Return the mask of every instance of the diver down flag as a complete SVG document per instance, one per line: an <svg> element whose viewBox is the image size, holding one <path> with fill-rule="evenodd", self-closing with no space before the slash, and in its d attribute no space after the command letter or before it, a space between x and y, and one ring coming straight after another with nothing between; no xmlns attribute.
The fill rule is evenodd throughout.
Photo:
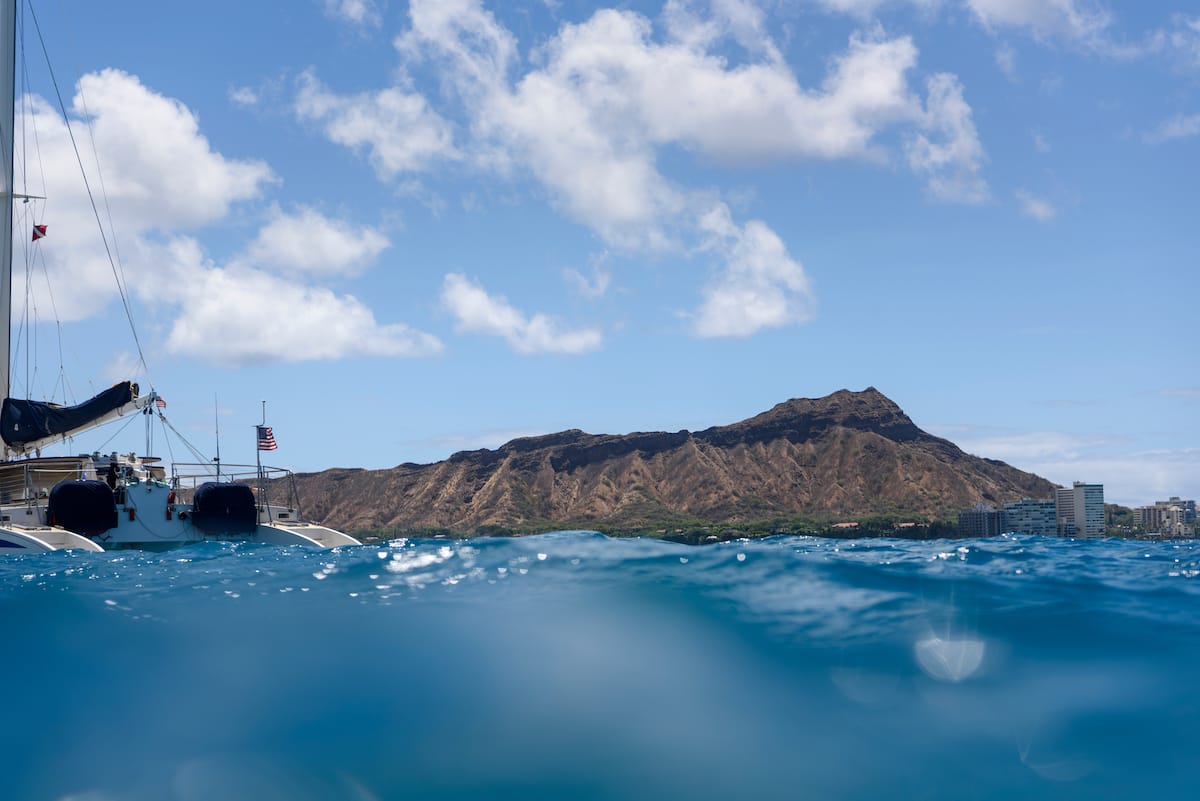
<svg viewBox="0 0 1200 801"><path fill-rule="evenodd" d="M36 241L47 236L47 224L35 225L33 226L32 241Z"/></svg>

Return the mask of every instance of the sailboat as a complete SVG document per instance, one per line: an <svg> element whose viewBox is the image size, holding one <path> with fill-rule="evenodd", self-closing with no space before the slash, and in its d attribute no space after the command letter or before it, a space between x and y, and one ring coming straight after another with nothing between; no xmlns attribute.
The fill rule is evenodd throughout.
<svg viewBox="0 0 1200 801"><path fill-rule="evenodd" d="M135 415L164 420L165 401L153 390L143 395L135 382L124 381L74 406L11 397L13 199L30 197L15 193L14 168L17 29L17 0L0 0L0 146L2 150L0 217L0 388L4 393L0 419L3 459L0 463L0 555L68 549L95 551L130 548L158 550L207 540L242 541L324 548L360 544L353 536L302 519L291 471L259 464L242 466L216 462L172 463L170 475L159 458L131 453L95 452L73 456L41 456L42 449L119 418ZM256 427L260 452L263 444L264 425ZM40 225L34 235L46 233Z"/></svg>

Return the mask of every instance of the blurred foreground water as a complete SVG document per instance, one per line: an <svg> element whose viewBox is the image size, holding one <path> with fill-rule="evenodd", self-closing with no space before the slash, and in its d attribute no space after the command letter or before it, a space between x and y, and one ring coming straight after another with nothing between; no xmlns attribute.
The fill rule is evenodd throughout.
<svg viewBox="0 0 1200 801"><path fill-rule="evenodd" d="M11 801L495 799L779 799L1192 798L1200 763L1200 545L1013 537L960 541L774 539L696 547L564 532L515 540L405 541L328 552L211 544L163 553L61 553L0 559L0 659L3 665L0 796Z"/></svg>

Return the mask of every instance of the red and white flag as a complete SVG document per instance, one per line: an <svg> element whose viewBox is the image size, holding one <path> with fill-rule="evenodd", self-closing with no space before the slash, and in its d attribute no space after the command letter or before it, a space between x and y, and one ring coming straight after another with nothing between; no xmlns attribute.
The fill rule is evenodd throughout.
<svg viewBox="0 0 1200 801"><path fill-rule="evenodd" d="M155 399L155 406L161 409L167 407L167 403L163 397L157 396Z"/></svg>
<svg viewBox="0 0 1200 801"><path fill-rule="evenodd" d="M39 225L34 225L33 228L32 241L36 241L47 236L47 224L41 224Z"/></svg>

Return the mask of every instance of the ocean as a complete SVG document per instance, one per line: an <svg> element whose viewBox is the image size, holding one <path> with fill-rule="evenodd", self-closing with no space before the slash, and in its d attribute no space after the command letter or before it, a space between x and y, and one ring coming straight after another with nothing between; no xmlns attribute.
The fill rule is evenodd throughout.
<svg viewBox="0 0 1200 801"><path fill-rule="evenodd" d="M210 543L168 552L53 553L0 559L0 662L2 669L0 798L10 801L273 801L411 799L1078 799L1195 798L1200 769L1200 543L1053 539L1019 536L954 541L840 540L786 537L689 547L660 541L611 539L591 532L562 532L518 539L412 540L326 551Z"/></svg>

